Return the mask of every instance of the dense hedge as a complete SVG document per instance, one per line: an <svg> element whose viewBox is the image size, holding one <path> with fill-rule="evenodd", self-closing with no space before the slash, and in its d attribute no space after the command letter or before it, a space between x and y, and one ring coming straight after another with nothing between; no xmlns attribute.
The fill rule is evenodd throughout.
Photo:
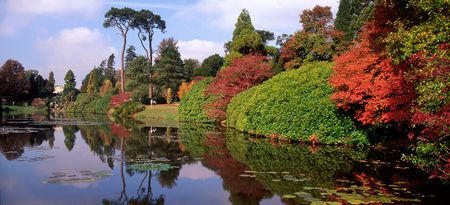
<svg viewBox="0 0 450 205"><path fill-rule="evenodd" d="M145 106L142 104L138 102L134 102L130 101L122 104L118 107L114 109L113 110L111 114L114 118L120 118L118 119L125 118L131 118L132 115L141 111L145 110Z"/></svg>
<svg viewBox="0 0 450 205"><path fill-rule="evenodd" d="M88 113L105 114L108 112L109 106L111 99L112 94L108 94L102 97L85 93L80 93L77 97L76 101L73 102L68 105L66 109L66 112L73 113Z"/></svg>
<svg viewBox="0 0 450 205"><path fill-rule="evenodd" d="M296 70L283 72L262 84L245 91L234 97L228 107L227 114L227 125L235 128L239 130L261 135L272 137L286 138L291 140L306 141L318 141L319 143L330 144L344 143L347 144L367 144L368 142L366 135L363 131L358 130L351 118L340 114L336 109L335 105L330 99L333 89L328 84L328 79L332 72L332 63L322 62L318 62L305 65Z"/></svg>
<svg viewBox="0 0 450 205"><path fill-rule="evenodd" d="M205 105L215 99L206 95L205 91L207 87L211 82L212 78L207 78L200 81L192 86L192 87L188 92L182 99L179 106L179 120L183 122L192 122L207 123L214 122L207 118L205 107Z"/></svg>

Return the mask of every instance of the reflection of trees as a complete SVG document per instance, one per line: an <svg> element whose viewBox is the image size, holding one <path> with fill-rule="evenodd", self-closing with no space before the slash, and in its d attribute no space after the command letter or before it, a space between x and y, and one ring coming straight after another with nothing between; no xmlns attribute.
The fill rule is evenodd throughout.
<svg viewBox="0 0 450 205"><path fill-rule="evenodd" d="M144 157L149 160L161 160L172 165L181 167L181 162L180 158L187 154L180 149L181 145L174 135L176 135L176 129L170 128L137 128L128 123L124 124L115 124L113 134L120 141L121 159L121 165L122 191L120 196L115 200L104 199L102 204L156 204L161 205L165 203L165 195L153 196L152 189L152 180L155 176L162 187L171 188L176 185L176 181L179 175L179 169L171 169L167 171L144 171L138 172L142 175L142 179L137 188L136 194L129 197L126 191L126 182L124 174L124 162L128 165L132 164L134 159ZM126 170L129 176L135 175L138 171L132 170Z"/></svg>
<svg viewBox="0 0 450 205"><path fill-rule="evenodd" d="M258 204L261 200L272 196L270 192L264 188L264 186L253 178L245 178L238 176L248 169L246 165L238 161L232 157L226 146L226 139L223 133L218 132L217 128L210 126L184 125L180 127L180 135L185 145L188 152L195 157L203 157L203 164L210 169L215 171L223 180L223 187L230 192L230 196L229 200L234 204Z"/></svg>
<svg viewBox="0 0 450 205"><path fill-rule="evenodd" d="M63 127L62 125L63 133L65 137L64 143L67 149L70 151L72 150L75 144L76 137L75 133L78 131L78 127L73 125L64 125Z"/></svg>
<svg viewBox="0 0 450 205"><path fill-rule="evenodd" d="M0 150L7 160L14 160L20 157L24 152L26 147L33 147L41 145L46 141L48 141L51 147L54 140L54 131L50 126L44 130L41 130L37 132L24 133L20 133L4 135L0 135Z"/></svg>
<svg viewBox="0 0 450 205"><path fill-rule="evenodd" d="M347 147L337 147L325 146L321 147L317 150L311 150L309 146L294 145L278 143L271 143L265 140L258 140L254 141L246 140L244 134L232 131L227 132L227 146L232 155L240 161L248 165L250 169L258 171L263 171L288 172L293 175L299 177L303 177L309 179L302 185L311 186L316 186L329 188L333 187L336 175L337 176L351 171L355 162L360 159L366 158L367 154L367 150ZM267 175L259 175L257 179L264 183L271 191L280 195L297 192L300 185L297 183L280 183L271 181L275 176Z"/></svg>
<svg viewBox="0 0 450 205"><path fill-rule="evenodd" d="M89 146L91 151L98 155L102 162L106 162L111 169L114 167L114 158L113 158L115 151L114 145L116 140L112 135L111 130L107 124L98 125L94 126L93 125L83 126L79 126L80 132L82 137Z"/></svg>
<svg viewBox="0 0 450 205"><path fill-rule="evenodd" d="M173 166L181 166L180 158L187 154L180 150L180 143L177 139L175 141L176 129L167 127L169 128L151 128L133 129L131 133L131 138L126 141L126 159L134 159L139 156L145 155L149 159L164 159ZM176 181L179 175L179 169L171 169L167 171L162 171L157 174L157 179L163 187L171 188L176 185ZM128 170L130 175L134 174L134 170Z"/></svg>

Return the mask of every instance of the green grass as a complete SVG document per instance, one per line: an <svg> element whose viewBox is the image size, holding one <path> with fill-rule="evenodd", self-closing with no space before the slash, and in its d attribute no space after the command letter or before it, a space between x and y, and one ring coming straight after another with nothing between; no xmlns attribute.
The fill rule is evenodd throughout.
<svg viewBox="0 0 450 205"><path fill-rule="evenodd" d="M5 113L8 113L12 115L29 115L39 113L46 113L48 112L48 108L36 108L32 106L18 106L4 105L2 106L4 114ZM10 111L7 111L8 110Z"/></svg>
<svg viewBox="0 0 450 205"><path fill-rule="evenodd" d="M173 104L169 105L165 104L161 104L161 105L150 106L146 106L145 110L137 113L134 116L135 119L149 125L158 126L173 126L177 127L179 123L178 119L178 104Z"/></svg>

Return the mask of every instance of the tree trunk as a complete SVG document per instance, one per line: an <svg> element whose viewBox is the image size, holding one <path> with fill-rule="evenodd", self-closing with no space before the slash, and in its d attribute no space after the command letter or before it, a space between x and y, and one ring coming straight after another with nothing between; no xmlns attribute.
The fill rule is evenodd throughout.
<svg viewBox="0 0 450 205"><path fill-rule="evenodd" d="M149 69L150 69L149 73L149 77L148 92L150 100L152 101L153 96L153 92L152 79L152 67L153 55L152 44L152 40L153 36L149 34L151 33L149 32L148 31L149 35L148 39L149 45ZM149 103L152 105L152 102Z"/></svg>
<svg viewBox="0 0 450 205"><path fill-rule="evenodd" d="M126 33L122 34L123 39L123 43L121 55L121 68L120 75L121 89L121 93L124 93L125 77L124 68L125 70L124 61L124 57L127 40L127 36L126 38L127 32L124 32Z"/></svg>

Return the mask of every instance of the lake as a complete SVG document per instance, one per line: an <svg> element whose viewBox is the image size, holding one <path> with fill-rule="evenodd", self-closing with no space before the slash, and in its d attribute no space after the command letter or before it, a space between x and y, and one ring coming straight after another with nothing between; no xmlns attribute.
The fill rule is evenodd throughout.
<svg viewBox="0 0 450 205"><path fill-rule="evenodd" d="M447 204L450 200L449 187L427 177L426 173L401 160L401 155L406 153L394 146L383 147L359 148L340 146L313 146L273 141L269 139L256 138L228 129L207 125L182 124L177 127L154 127L131 121L113 122L101 117L27 116L8 116L3 118L0 130L0 205L31 204L221 204L387 204Z"/></svg>

